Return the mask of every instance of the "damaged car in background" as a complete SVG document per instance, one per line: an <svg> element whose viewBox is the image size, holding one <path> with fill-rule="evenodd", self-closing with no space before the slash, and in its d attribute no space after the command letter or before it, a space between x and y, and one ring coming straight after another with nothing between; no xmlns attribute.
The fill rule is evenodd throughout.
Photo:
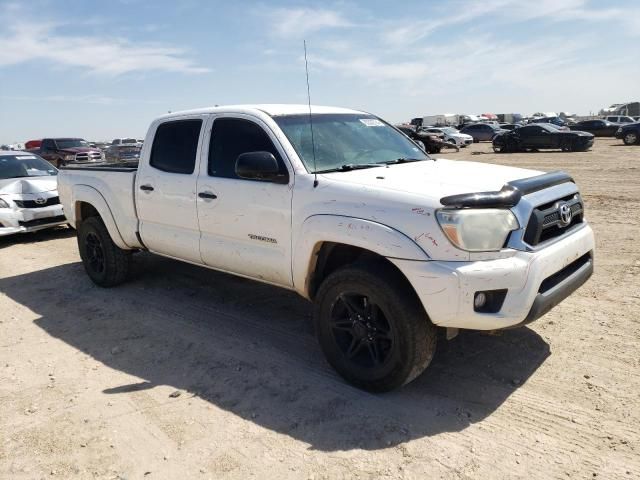
<svg viewBox="0 0 640 480"><path fill-rule="evenodd" d="M57 193L57 169L40 157L28 152L9 151L0 153L0 236L18 233L29 232L66 224L66 219Z"/></svg>
<svg viewBox="0 0 640 480"><path fill-rule="evenodd" d="M496 153L500 153L524 151L536 151L542 149L559 149L566 152L575 151L585 151L592 147L594 142L594 135L588 132L559 130L557 126L545 123L536 123L527 125L511 131L507 131L496 136L493 140L493 149Z"/></svg>

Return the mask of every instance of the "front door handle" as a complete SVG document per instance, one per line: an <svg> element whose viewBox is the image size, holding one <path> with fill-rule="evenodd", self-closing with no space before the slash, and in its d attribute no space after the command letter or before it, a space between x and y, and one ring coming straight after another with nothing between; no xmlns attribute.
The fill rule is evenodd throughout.
<svg viewBox="0 0 640 480"><path fill-rule="evenodd" d="M197 194L200 198L207 199L216 199L217 197L218 196L210 192L201 192Z"/></svg>
<svg viewBox="0 0 640 480"><path fill-rule="evenodd" d="M153 191L154 189L154 187L150 185L146 184L148 185L141 185L139 188L144 191Z"/></svg>

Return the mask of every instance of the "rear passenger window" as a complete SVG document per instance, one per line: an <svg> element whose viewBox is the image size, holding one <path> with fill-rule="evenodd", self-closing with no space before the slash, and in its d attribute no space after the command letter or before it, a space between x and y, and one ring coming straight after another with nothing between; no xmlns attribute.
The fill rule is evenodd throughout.
<svg viewBox="0 0 640 480"><path fill-rule="evenodd" d="M184 174L190 174L194 172L198 142L202 120L183 120L167 122L162 124L157 128L153 142L150 160L150 166L166 172Z"/></svg>
<svg viewBox="0 0 640 480"><path fill-rule="evenodd" d="M238 156L243 153L261 151L271 152L278 162L280 174L287 175L287 170L280 156L273 143L263 128L251 121L237 118L219 118L214 121L210 142L208 164L208 174L217 177L238 179L235 170L235 164Z"/></svg>

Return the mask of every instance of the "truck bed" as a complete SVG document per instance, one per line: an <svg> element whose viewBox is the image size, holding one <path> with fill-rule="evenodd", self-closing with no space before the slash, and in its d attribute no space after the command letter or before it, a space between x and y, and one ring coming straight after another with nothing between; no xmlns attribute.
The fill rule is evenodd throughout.
<svg viewBox="0 0 640 480"><path fill-rule="evenodd" d="M97 207L105 223L113 222L122 241L119 247L136 249L142 246L137 235L138 229L138 221L135 203L135 180L139 162L122 163L106 163L81 165L70 165L61 168L58 178L58 188L66 216L70 223L75 224L75 217L78 213L74 207L77 202L85 201ZM99 205L103 205L100 212Z"/></svg>

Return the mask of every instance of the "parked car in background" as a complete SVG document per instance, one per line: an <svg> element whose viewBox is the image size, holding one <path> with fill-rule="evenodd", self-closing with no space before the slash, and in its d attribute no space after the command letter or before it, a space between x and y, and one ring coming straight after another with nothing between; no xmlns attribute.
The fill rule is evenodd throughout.
<svg viewBox="0 0 640 480"><path fill-rule="evenodd" d="M604 120L615 123L635 123L635 121L633 117L624 115L614 115L610 116L605 116Z"/></svg>
<svg viewBox="0 0 640 480"><path fill-rule="evenodd" d="M431 153L440 153L442 149L449 145L445 144L444 136L441 132L435 133L428 133L424 131L419 127L407 124L396 125L396 128L423 147L426 152Z"/></svg>
<svg viewBox="0 0 640 480"><path fill-rule="evenodd" d="M28 150L39 148L41 146L42 140L38 139L39 140L30 140L26 142L25 143L25 149Z"/></svg>
<svg viewBox="0 0 640 480"><path fill-rule="evenodd" d="M459 131L464 134L472 136L474 142L487 141L491 141L495 135L506 131L499 128L498 124L490 123L477 123L465 126L465 127Z"/></svg>
<svg viewBox="0 0 640 480"><path fill-rule="evenodd" d="M64 224L66 220L57 192L57 169L48 162L31 152L17 151L2 151L0 155L0 236L18 233L29 232Z"/></svg>
<svg viewBox="0 0 640 480"><path fill-rule="evenodd" d="M110 145L105 152L105 161L112 163L118 163L134 161L138 161L142 147L137 143L131 144L123 143L121 144Z"/></svg>
<svg viewBox="0 0 640 480"><path fill-rule="evenodd" d="M91 163L100 162L104 160L104 155L100 149L89 146L88 142L81 138L46 138L42 140L41 148L30 150L30 151L40 156L51 163L58 168L65 165Z"/></svg>
<svg viewBox="0 0 640 480"><path fill-rule="evenodd" d="M592 134L586 132L572 131L562 131L548 124L543 123L539 124L530 124L514 130L496 136L493 140L493 148L495 152L499 153L546 149L560 149L563 151L584 151L589 149L593 145L594 137Z"/></svg>
<svg viewBox="0 0 640 480"><path fill-rule="evenodd" d="M598 137L614 137L620 125L606 120L596 119L594 120L585 120L570 126L570 130L575 130L588 132Z"/></svg>
<svg viewBox="0 0 640 480"><path fill-rule="evenodd" d="M459 147L465 147L473 143L473 137L467 134L462 133L455 128L451 127L422 127L421 131L429 133L441 133L444 137L444 141L450 143L454 144Z"/></svg>
<svg viewBox="0 0 640 480"><path fill-rule="evenodd" d="M615 137L623 140L624 144L629 145L640 144L640 123L634 123L630 124L627 124L619 127L615 134Z"/></svg>

